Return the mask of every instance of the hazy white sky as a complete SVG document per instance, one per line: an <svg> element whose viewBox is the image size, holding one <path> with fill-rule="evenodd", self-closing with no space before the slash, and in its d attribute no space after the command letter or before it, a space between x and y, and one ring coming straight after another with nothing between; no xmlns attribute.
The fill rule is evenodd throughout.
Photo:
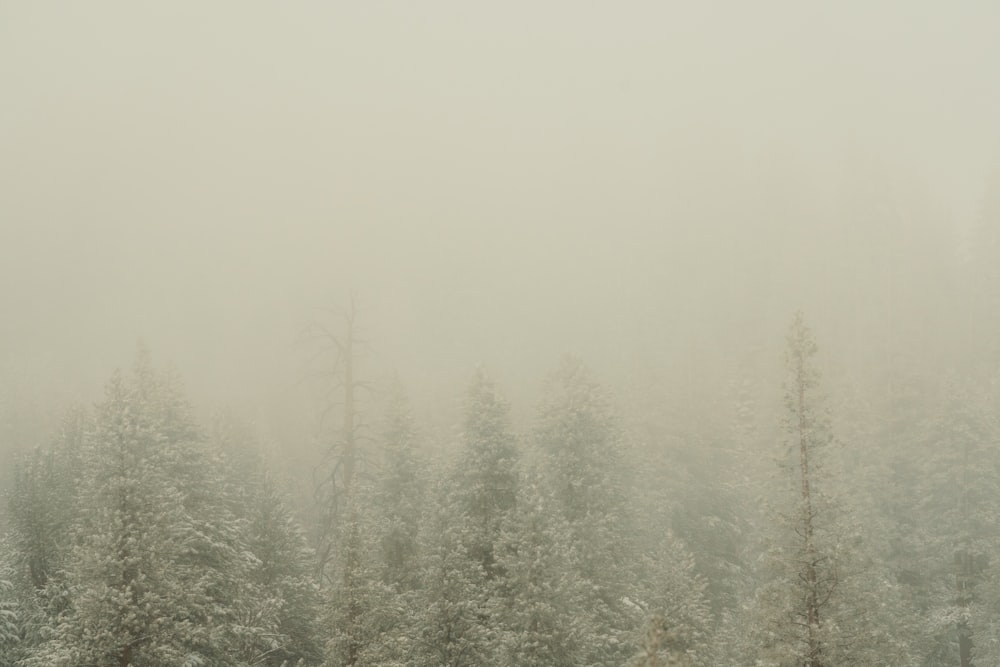
<svg viewBox="0 0 1000 667"><path fill-rule="evenodd" d="M373 355L414 375L457 373L479 359L498 367L546 368L562 350L627 357L633 348L681 345L669 333L683 328L687 339L733 320L760 288L818 263L794 258L811 236L817 210L834 219L844 185L869 174L933 202L941 214L963 225L980 205L1000 144L1000 4L993 2L692 2L686 3L472 2L0 2L0 367L13 376L44 374L74 390L89 391L145 337L159 357L174 359L198 393L259 384L288 370L296 332L315 312L357 290L371 330ZM784 321L795 290L786 302L761 293L753 305Z"/></svg>

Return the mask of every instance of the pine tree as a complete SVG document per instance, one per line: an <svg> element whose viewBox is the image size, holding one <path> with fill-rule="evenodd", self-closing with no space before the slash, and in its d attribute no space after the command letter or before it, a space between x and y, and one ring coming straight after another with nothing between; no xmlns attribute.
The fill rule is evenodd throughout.
<svg viewBox="0 0 1000 667"><path fill-rule="evenodd" d="M18 609L13 598L14 590L14 585L11 580L11 574L6 562L6 553L0 549L0 664L13 665L14 661L16 648L21 639L19 626Z"/></svg>
<svg viewBox="0 0 1000 667"><path fill-rule="evenodd" d="M654 615L647 621L640 651L629 663L630 667L687 667L691 664L688 656L677 650L670 647L678 641L677 634L673 631L666 619L659 615Z"/></svg>
<svg viewBox="0 0 1000 667"><path fill-rule="evenodd" d="M381 464L358 483L351 515L338 533L339 554L351 560L341 559L336 566L336 588L330 598L328 624L334 629L328 645L331 664L379 665L400 664L415 647L413 620L419 613L420 557L419 533L424 502L424 482L422 468L415 451L413 422L402 389L398 383L391 390L384 429L381 437L382 451Z"/></svg>
<svg viewBox="0 0 1000 667"><path fill-rule="evenodd" d="M661 664L671 664L671 660L680 661L693 666L707 666L712 664L709 659L709 642L714 623L706 591L708 582L698 573L694 556L680 539L668 533L656 551L646 555L640 568L642 587L636 597L647 617L643 656L646 661L662 659ZM650 632L655 639L655 647L650 645Z"/></svg>
<svg viewBox="0 0 1000 667"><path fill-rule="evenodd" d="M588 639L585 662L597 665L620 665L632 655L628 637L641 620L625 602L629 592L629 584L634 578L636 560L632 544L629 518L623 489L620 430L601 389L591 378L580 360L568 356L547 380L545 396L539 409L534 435L535 444L541 454L545 484L552 497L555 511L568 526L572 546L579 555L576 574L588 583L590 598L584 608L593 616L593 627L597 629Z"/></svg>
<svg viewBox="0 0 1000 667"><path fill-rule="evenodd" d="M590 615L586 613L589 585L579 575L579 555L574 548L569 527L560 514L551 509L552 500L544 493L541 482L536 480L523 486L516 507L503 531L498 547L498 561L506 575L501 585L499 598L502 602L499 614L502 630L501 649L497 664L514 667L571 666L583 664L587 642L594 629Z"/></svg>
<svg viewBox="0 0 1000 667"><path fill-rule="evenodd" d="M504 525L515 505L519 479L517 446L509 421L509 407L505 399L501 398L495 383L479 368L468 392L462 436L463 447L452 477L453 487L452 498L466 531L466 547L470 556L478 563L489 580L502 575L502 569L496 561L496 544Z"/></svg>
<svg viewBox="0 0 1000 667"><path fill-rule="evenodd" d="M247 561L233 601L233 651L245 664L278 667L284 665L316 665L322 663L323 651L318 621L321 611L319 588L314 580L315 554L308 546L305 533L288 508L285 497L265 469L255 450L254 437L229 414L215 418L212 431L212 441L224 458L223 464L227 474L223 483L230 510L238 519L240 547Z"/></svg>
<svg viewBox="0 0 1000 667"><path fill-rule="evenodd" d="M383 450L381 468L377 474L371 502L378 516L381 550L382 580L400 593L414 589L419 583L418 554L418 537L421 513L425 497L425 483L422 466L415 450L415 428L403 389L397 380L391 390L382 439Z"/></svg>
<svg viewBox="0 0 1000 667"><path fill-rule="evenodd" d="M268 478L262 475L253 484L246 496L242 540L252 557L236 605L236 627L239 631L242 657L249 664L279 667L285 664L313 665L322 662L322 648L318 640L320 633L317 622L320 611L319 591L312 577L315 554L307 545L305 535L286 507L282 497Z"/></svg>
<svg viewBox="0 0 1000 667"><path fill-rule="evenodd" d="M520 477L516 441L510 426L508 405L484 371L479 368L468 391L461 437L462 448L453 469L447 472L436 495L437 505L424 549L420 606L423 611L414 633L421 648L422 664L459 666L497 663L502 643L501 609L508 574L501 557L503 537L515 509Z"/></svg>
<svg viewBox="0 0 1000 667"><path fill-rule="evenodd" d="M371 488L363 485L356 491L358 504L339 529L337 535L339 557L333 572L335 584L328 597L328 614L329 640L327 644L327 664L331 666L352 665L367 667L396 664L406 635L404 625L406 621L401 605L406 598L397 595L393 587L383 581L379 532L369 500L373 496Z"/></svg>
<svg viewBox="0 0 1000 667"><path fill-rule="evenodd" d="M50 640L38 648L30 665L138 664L229 664L227 637L230 621L231 581L242 576L233 538L235 530L221 504L206 496L215 480L198 475L211 468L197 442L198 436L173 378L156 376L145 353L141 353L129 380L116 373L108 385L104 401L98 406L93 428L85 438L80 499L81 512L72 530L75 545L63 581L67 603L56 618Z"/></svg>
<svg viewBox="0 0 1000 667"><path fill-rule="evenodd" d="M442 482L435 490L436 506L426 521L428 531L421 549L421 583L418 601L418 615L411 631L412 641L411 664L417 667L471 667L494 663L497 657L495 637L491 635L490 620L491 608L486 581L486 574L477 558L469 552L467 528L449 500L449 491Z"/></svg>
<svg viewBox="0 0 1000 667"><path fill-rule="evenodd" d="M1000 452L997 447L1000 431L983 394L953 380L948 382L937 414L932 415L926 427L917 505L922 521L917 546L924 562L923 580L928 583L926 592L928 621L927 633L935 639L934 655L943 661L955 660L964 667L975 664L974 653L989 654L994 615L988 610L983 618L976 615L988 591L988 575L993 555L1000 546L1000 513L995 504L1000 492ZM981 632L984 640L980 647L975 635Z"/></svg>
<svg viewBox="0 0 1000 667"><path fill-rule="evenodd" d="M902 665L911 662L905 636L897 639L889 629L899 615L899 592L882 566L871 557L863 532L839 497L843 485L838 483L837 464L829 416L819 395L819 375L815 361L817 345L800 312L793 321L787 338L785 400L784 510L775 515L776 532L766 558L758 568L759 584L749 611L749 621L743 623L745 649L764 664L821 667L844 664Z"/></svg>
<svg viewBox="0 0 1000 667"><path fill-rule="evenodd" d="M823 667L824 661L821 631L823 607L828 603L838 584L836 571L824 565L829 556L821 555L817 541L817 517L821 497L817 492L816 482L819 450L829 445L831 438L825 416L812 401L812 395L818 384L818 373L812 363L817 347L811 333L806 326L802 314L798 312L789 333L786 359L789 375L786 386L785 403L788 413L786 425L790 447L797 452L800 499L794 530L803 540L795 556L798 577L803 585L803 600L801 606L793 612L804 633L804 649L802 653L806 667Z"/></svg>
<svg viewBox="0 0 1000 667"><path fill-rule="evenodd" d="M12 489L9 499L10 536L17 566L32 589L41 590L64 565L68 552L68 545L65 538L75 518L75 512L84 433L89 419L84 410L76 408L68 412L54 441L50 446L34 450L15 464Z"/></svg>
<svg viewBox="0 0 1000 667"><path fill-rule="evenodd" d="M17 659L23 658L40 645L53 620L65 607L65 589L58 575L68 566L73 544L69 538L78 515L79 481L84 434L89 425L89 414L76 407L68 412L52 442L25 455L15 462L11 492L8 497L9 525L6 537L7 559L10 570L11 598L17 601L19 639L17 649Z"/></svg>

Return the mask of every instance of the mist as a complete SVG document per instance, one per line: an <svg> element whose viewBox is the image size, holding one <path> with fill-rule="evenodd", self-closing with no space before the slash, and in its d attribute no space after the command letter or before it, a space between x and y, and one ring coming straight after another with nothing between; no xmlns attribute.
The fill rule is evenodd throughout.
<svg viewBox="0 0 1000 667"><path fill-rule="evenodd" d="M994 3L630 3L604 6L575 3L131 3L0 2L0 482L12 493L15 461L51 441L66 410L99 402L114 368L131 368L138 346L175 369L200 420L227 409L242 414L270 466L299 488L292 503L309 533L308 478L321 466L329 388L316 375L331 369L311 335L319 324L339 338L353 303L360 346L356 372L379 387L364 399L374 424L393 376L405 387L429 456L456 453L469 380L484 369L509 399L514 430L529 433L547 389L544 379L568 353L583 361L606 392L633 451L693 457L695 431L723 439L715 408L732 403L736 380L752 376L766 437L776 436L788 325L800 310L820 345L819 364L839 438L863 430L854 408L888 403L908 377L938 388L945 377L982 386L995 421L1000 329L1000 198L1000 11ZM900 452L896 434L875 448L890 458ZM711 601L718 618L728 601Z"/></svg>
<svg viewBox="0 0 1000 667"><path fill-rule="evenodd" d="M688 346L693 335L729 328L739 313L768 333L796 307L830 311L819 291L868 268L834 254L824 236L849 236L847 248L871 244L878 232L865 222L891 207L898 223L884 245L906 243L914 210L953 242L977 219L995 166L1000 98L995 11L983 4L946 9L900 2L877 11L861 5L822 9L778 3L753 8L642 5L601 10L562 5L474 9L450 2L405 9L386 4L354 9L308 5L278 9L254 2L188 9L103 3L85 8L33 3L3 9L3 243L5 364L33 377L35 367L82 392L128 354L137 336L178 364L194 390L220 396L285 371L296 328L356 290L385 364L445 379L481 360L502 368L532 368L568 349L615 363L635 350Z"/></svg>

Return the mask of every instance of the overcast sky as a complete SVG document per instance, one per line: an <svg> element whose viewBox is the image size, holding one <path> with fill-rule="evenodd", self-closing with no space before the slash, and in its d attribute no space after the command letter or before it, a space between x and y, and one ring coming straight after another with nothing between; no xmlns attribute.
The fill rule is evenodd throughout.
<svg viewBox="0 0 1000 667"><path fill-rule="evenodd" d="M539 376L564 350L627 363L638 350L683 349L701 333L759 316L782 322L813 293L757 294L780 281L795 282L817 262L797 258L819 220L837 219L845 187L892 189L908 202L931 202L936 216L959 228L972 222L996 167L1000 130L1000 6L995 2L284 2L0 2L0 369L10 381L89 395L115 366L128 363L138 337L179 366L195 396L238 395L295 374L297 331L325 307L343 305L354 288L379 366L400 368L409 387L452 381L479 360L517 378Z"/></svg>

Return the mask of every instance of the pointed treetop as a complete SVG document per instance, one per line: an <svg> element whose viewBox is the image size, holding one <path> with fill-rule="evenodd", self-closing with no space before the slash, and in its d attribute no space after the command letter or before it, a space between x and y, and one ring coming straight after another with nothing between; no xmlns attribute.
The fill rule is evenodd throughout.
<svg viewBox="0 0 1000 667"><path fill-rule="evenodd" d="M801 310L796 312L786 338L787 342L785 353L786 366L790 375L787 389L805 390L813 387L819 382L819 372L814 366L812 360L818 351L818 347L813 334L806 322Z"/></svg>

